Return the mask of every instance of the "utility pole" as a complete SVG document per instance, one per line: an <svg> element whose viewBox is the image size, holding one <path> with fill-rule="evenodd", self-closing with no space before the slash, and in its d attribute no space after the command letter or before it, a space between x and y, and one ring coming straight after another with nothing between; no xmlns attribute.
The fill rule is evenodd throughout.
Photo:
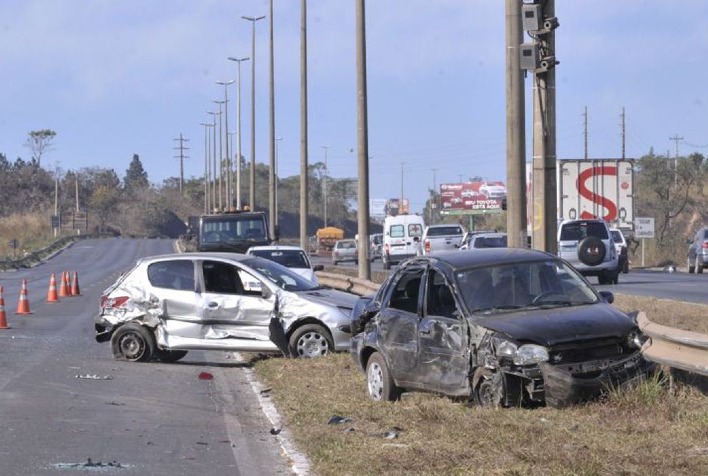
<svg viewBox="0 0 708 476"><path fill-rule="evenodd" d="M585 106L584 113L584 159L587 160L588 158L588 117L587 106Z"/></svg>
<svg viewBox="0 0 708 476"><path fill-rule="evenodd" d="M218 167L218 206L221 212L223 209L223 168L224 164L223 157L223 132L222 123L223 125L222 116L223 118L222 104L225 104L225 101L216 100L212 100L212 102L219 105L219 144ZM217 173L216 164L215 166L215 174Z"/></svg>
<svg viewBox="0 0 708 476"><path fill-rule="evenodd" d="M216 115L220 116L220 112L211 111L207 111L208 114L212 115L213 119L213 128L212 151L212 172L213 182L211 185L211 199L212 213L217 207L217 195L216 193L217 189L216 185L217 181L217 171L216 166L217 162L216 141Z"/></svg>
<svg viewBox="0 0 708 476"><path fill-rule="evenodd" d="M671 140L675 142L675 148L674 171L674 185L678 184L677 183L678 167L677 169L678 164L679 150L679 142L685 138L678 136L678 134L673 135L675 136L668 138Z"/></svg>
<svg viewBox="0 0 708 476"><path fill-rule="evenodd" d="M265 18L265 16L253 17L242 16L242 18L252 23L252 43L251 66L251 157L250 180L250 206L251 210L255 210L256 203L255 196L255 178L256 168L255 139L256 135L255 128L255 46L255 28L256 22Z"/></svg>
<svg viewBox="0 0 708 476"><path fill-rule="evenodd" d="M327 156L327 152L330 146L324 145L322 147L324 150L324 157L325 173L323 179L323 192L324 204L323 217L324 227L327 227L327 185L328 173Z"/></svg>
<svg viewBox="0 0 708 476"><path fill-rule="evenodd" d="M358 263L359 278L368 280L371 276L370 260L368 259L369 251L370 220L369 213L369 175L368 124L367 87L366 60L365 9L365 0L356 0L356 49L357 81L357 132L358 154Z"/></svg>
<svg viewBox="0 0 708 476"><path fill-rule="evenodd" d="M308 129L307 72L307 10L306 0L301 0L300 75L300 224L300 245L304 250L308 250L307 226L309 213L308 208Z"/></svg>
<svg viewBox="0 0 708 476"><path fill-rule="evenodd" d="M403 210L404 190L404 168L406 163L405 161L401 161L401 188L400 195L399 208L399 212L398 210L399 215L402 214Z"/></svg>
<svg viewBox="0 0 708 476"><path fill-rule="evenodd" d="M181 196L183 196L184 169L184 159L189 157L184 154L184 150L188 150L190 149L183 144L189 141L189 139L183 137L181 132L179 138L172 139L179 142L179 146L174 148L174 150L179 150L179 155L174 157L180 159L180 172L179 191Z"/></svg>
<svg viewBox="0 0 708 476"><path fill-rule="evenodd" d="M433 173L433 192L431 197L430 208L430 219L429 223L434 225L434 213L437 208L436 193L437 188L436 181L436 176L437 168L430 169Z"/></svg>
<svg viewBox="0 0 708 476"><path fill-rule="evenodd" d="M625 147L626 139L625 118L625 110L623 106L621 116L621 158L625 160Z"/></svg>
<svg viewBox="0 0 708 476"><path fill-rule="evenodd" d="M547 0L541 3L522 4L523 25L534 42L521 44L521 68L533 71L533 202L533 224L532 229L533 247L553 254L557 253L557 206L556 151L556 86L555 67L557 63L555 56L555 30L559 25L555 12L555 0Z"/></svg>
<svg viewBox="0 0 708 476"><path fill-rule="evenodd" d="M507 148L507 226L508 246L526 248L528 231L527 220L525 126L525 102L524 79L520 64L520 46L523 41L522 16L521 14L522 0L506 0L506 93L507 97L506 116Z"/></svg>
<svg viewBox="0 0 708 476"><path fill-rule="evenodd" d="M224 86L224 127L225 147L225 153L223 157L225 160L224 167L226 170L226 177L225 196L226 208L229 209L233 206L233 196L231 170L231 159L228 136L229 135L228 122L228 95L227 90L229 85L234 84L234 79L229 81L216 81L216 84Z"/></svg>

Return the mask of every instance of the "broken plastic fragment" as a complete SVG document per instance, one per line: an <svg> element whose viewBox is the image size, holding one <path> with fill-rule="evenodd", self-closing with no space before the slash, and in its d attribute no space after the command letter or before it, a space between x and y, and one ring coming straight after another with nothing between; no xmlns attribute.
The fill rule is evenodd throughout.
<svg viewBox="0 0 708 476"><path fill-rule="evenodd" d="M270 430L270 434L273 435L278 435L281 431L283 429L279 428L271 428Z"/></svg>
<svg viewBox="0 0 708 476"><path fill-rule="evenodd" d="M88 374L82 375L77 374L76 377L78 379L82 379L103 380L111 380L112 378L113 377L107 375L105 376L92 375Z"/></svg>
<svg viewBox="0 0 708 476"><path fill-rule="evenodd" d="M211 380L214 378L212 374L208 372L201 372L198 377L201 380Z"/></svg>
<svg viewBox="0 0 708 476"><path fill-rule="evenodd" d="M334 415L329 419L328 424L339 424L353 421L349 418L336 415Z"/></svg>

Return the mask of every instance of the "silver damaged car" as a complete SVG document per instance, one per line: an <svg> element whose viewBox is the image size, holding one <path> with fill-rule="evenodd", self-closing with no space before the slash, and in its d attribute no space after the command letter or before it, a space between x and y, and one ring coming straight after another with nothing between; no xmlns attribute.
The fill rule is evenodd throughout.
<svg viewBox="0 0 708 476"><path fill-rule="evenodd" d="M302 357L317 357L333 351L347 351L350 346L350 314L357 296L317 285L278 263L263 258L232 253L190 253L156 256L139 260L133 269L121 277L102 294L99 313L95 319L96 341L102 342L110 341L113 354L118 360L139 361L177 361L190 350L211 350L265 352L282 352L285 356Z"/></svg>

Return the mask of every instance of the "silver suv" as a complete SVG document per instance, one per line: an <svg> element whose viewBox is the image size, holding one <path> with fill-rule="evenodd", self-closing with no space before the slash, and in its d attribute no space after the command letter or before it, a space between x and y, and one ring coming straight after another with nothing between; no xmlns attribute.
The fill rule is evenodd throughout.
<svg viewBox="0 0 708 476"><path fill-rule="evenodd" d="M604 220L595 219L587 220L567 220L560 223L558 231L558 255L573 265L583 276L597 276L599 284L617 284L620 270L618 257L609 227Z"/></svg>
<svg viewBox="0 0 708 476"><path fill-rule="evenodd" d="M708 227L700 228L690 243L688 250L688 255L687 264L689 273L694 273L694 271L699 274L703 273L704 268L708 265Z"/></svg>

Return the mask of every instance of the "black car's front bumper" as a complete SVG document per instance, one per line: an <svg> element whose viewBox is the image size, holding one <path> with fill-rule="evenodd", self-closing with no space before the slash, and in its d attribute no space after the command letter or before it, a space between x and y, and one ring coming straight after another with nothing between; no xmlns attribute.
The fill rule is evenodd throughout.
<svg viewBox="0 0 708 476"><path fill-rule="evenodd" d="M645 360L638 352L628 358L613 363L603 368L579 373L573 371L579 366L567 365L554 365L547 363L539 364L543 378L543 384L545 391L545 401L547 405L555 407L565 407L577 403L590 400L612 388L620 387L651 374L656 368L656 364Z"/></svg>

